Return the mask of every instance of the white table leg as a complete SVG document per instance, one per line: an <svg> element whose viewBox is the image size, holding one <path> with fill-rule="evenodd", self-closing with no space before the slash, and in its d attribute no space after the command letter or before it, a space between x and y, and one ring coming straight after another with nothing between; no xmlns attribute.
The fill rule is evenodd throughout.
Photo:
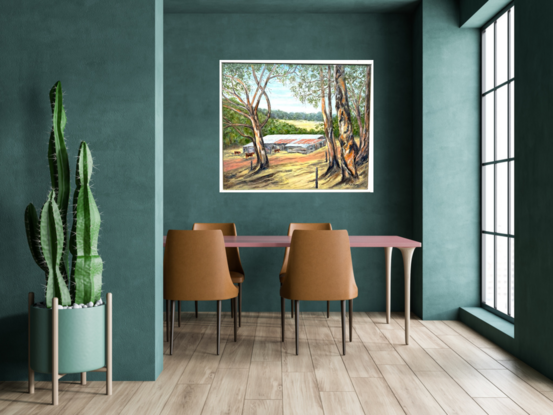
<svg viewBox="0 0 553 415"><path fill-rule="evenodd" d="M388 325L390 323L391 313L391 263L392 253L393 247L386 247L385 250L386 274L386 321Z"/></svg>
<svg viewBox="0 0 553 415"><path fill-rule="evenodd" d="M415 248L399 248L402 253L404 265L405 291L405 342L408 346L409 342L410 318L410 299L411 277L411 265L413 254Z"/></svg>

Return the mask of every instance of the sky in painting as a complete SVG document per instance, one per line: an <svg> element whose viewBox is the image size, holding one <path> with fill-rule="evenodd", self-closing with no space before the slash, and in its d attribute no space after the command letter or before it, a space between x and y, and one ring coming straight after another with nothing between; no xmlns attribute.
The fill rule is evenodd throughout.
<svg viewBox="0 0 553 415"><path fill-rule="evenodd" d="M280 110L288 112L295 112L314 113L322 111L319 105L317 108L309 104L303 104L293 95L288 86L284 85L277 80L271 80L273 81L269 84L268 93L271 104L271 108L274 110ZM267 108L266 100L262 100L260 104L260 108Z"/></svg>

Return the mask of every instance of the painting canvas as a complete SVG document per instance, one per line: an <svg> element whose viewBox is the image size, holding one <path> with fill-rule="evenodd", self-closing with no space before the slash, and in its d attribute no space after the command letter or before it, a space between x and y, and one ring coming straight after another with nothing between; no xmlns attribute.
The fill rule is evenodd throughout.
<svg viewBox="0 0 553 415"><path fill-rule="evenodd" d="M373 91L374 69L373 61L220 61L220 192L373 192L373 129Z"/></svg>

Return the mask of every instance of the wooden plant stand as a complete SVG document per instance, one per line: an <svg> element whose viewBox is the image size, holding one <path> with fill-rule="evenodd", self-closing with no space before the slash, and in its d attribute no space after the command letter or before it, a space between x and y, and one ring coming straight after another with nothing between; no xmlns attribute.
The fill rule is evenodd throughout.
<svg viewBox="0 0 553 415"><path fill-rule="evenodd" d="M59 320L58 319L58 298L54 297L52 303L52 405L59 405L59 380L66 374L59 374L58 369L59 358L58 335ZM95 372L106 372L106 395L112 395L112 299L112 294L107 292L106 303L106 366L92 371ZM31 367L31 308L34 304L34 293L30 292L28 298L28 392L34 395L35 389L34 371ZM81 372L81 384L86 385L87 379L86 372Z"/></svg>

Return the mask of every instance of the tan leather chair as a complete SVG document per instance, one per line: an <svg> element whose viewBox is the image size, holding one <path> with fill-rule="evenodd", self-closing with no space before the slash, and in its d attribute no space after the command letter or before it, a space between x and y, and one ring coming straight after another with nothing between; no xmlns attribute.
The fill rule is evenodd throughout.
<svg viewBox="0 0 553 415"><path fill-rule="evenodd" d="M233 284L238 284L238 309L239 307L238 316L238 326L241 327L242 294L242 284L245 280L245 276L240 257L239 250L238 248L226 248L226 251L228 266ZM193 230L221 230L224 236L237 236L237 231L234 223L195 223L193 226ZM198 316L198 312L197 301L196 304L196 319Z"/></svg>
<svg viewBox="0 0 553 415"><path fill-rule="evenodd" d="M288 232L288 236L292 236L294 230L332 230L332 227L330 223L290 223ZM284 258L280 273L279 274L279 278L281 285L286 275L287 268L290 248L287 247L285 250ZM329 318L330 308L330 304L331 303L327 302L327 318ZM294 316L294 308L292 302L291 311L291 318L295 317ZM281 301L285 301L282 298Z"/></svg>
<svg viewBox="0 0 553 415"><path fill-rule="evenodd" d="M217 354L219 354L220 346L220 333L222 300L232 299L232 305L234 309L237 304L238 289L233 285L228 267L223 236L221 230L192 231L178 230L168 230L164 258L164 299L171 301L170 310L167 314L167 329L170 333L170 354L173 353L175 301L217 301ZM234 313L234 340L236 341L237 324L236 313ZM169 325L169 316L172 321Z"/></svg>
<svg viewBox="0 0 553 415"><path fill-rule="evenodd" d="M300 301L341 301L343 354L346 355L345 340L345 301L349 300L350 343L352 341L353 305L353 299L358 296L358 291L355 281L352 264L348 232L346 230L324 231L295 230L292 236L287 272L280 291L281 297L289 299L293 301L295 309L296 352L298 355L298 318ZM283 301L281 307L282 340L284 341L285 325Z"/></svg>

